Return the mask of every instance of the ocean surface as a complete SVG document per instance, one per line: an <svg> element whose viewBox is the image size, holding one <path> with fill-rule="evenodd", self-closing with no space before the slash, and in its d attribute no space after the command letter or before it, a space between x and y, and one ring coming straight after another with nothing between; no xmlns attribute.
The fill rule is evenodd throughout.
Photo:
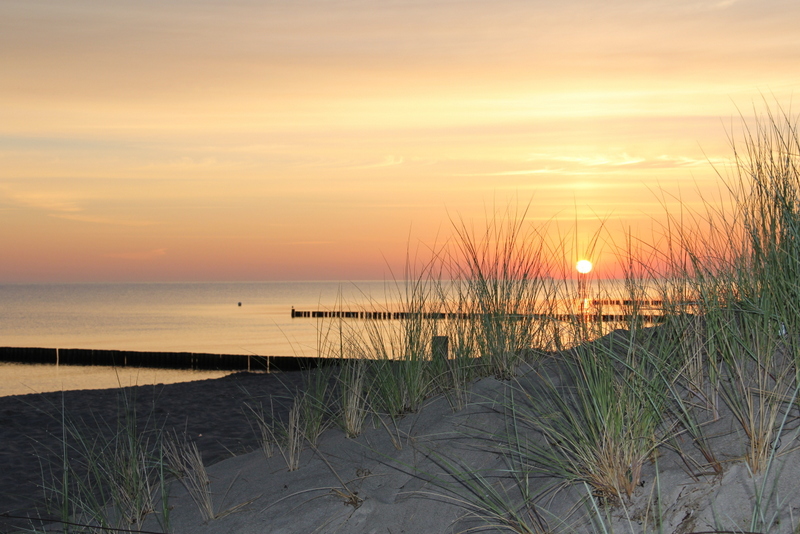
<svg viewBox="0 0 800 534"><path fill-rule="evenodd" d="M275 356L316 356L318 333L326 327L315 319L291 317L291 310L321 310L357 308L374 301L376 307L385 307L392 292L392 286L381 281L333 282L188 283L66 284L0 285L0 346L97 349L171 352L196 352L216 354L253 354Z"/></svg>
<svg viewBox="0 0 800 534"><path fill-rule="evenodd" d="M319 349L326 337L333 342L337 337L338 319L293 318L291 311L352 310L398 311L401 289L394 282L372 281L340 282L306 282L39 284L0 284L0 347L28 347L89 349L275 356L322 356ZM120 385L163 383L204 379L226 374L191 371L146 370L122 374L112 369L86 368L82 371L43 366L0 363L0 396L63 389L87 389ZM611 282L612 294L622 294L618 282ZM359 328L363 321L344 319L353 328ZM565 294L574 294L575 288L568 287ZM609 293L592 292L599 297Z"/></svg>
<svg viewBox="0 0 800 534"><path fill-rule="evenodd" d="M325 334L332 320L291 317L291 308L306 311L388 306L397 288L380 280L353 282L161 283L91 284L0 284L0 347L40 347L224 354L284 356L317 356L319 338ZM0 396L71 389L90 389L196 380L221 376L228 373L166 370L121 371L104 368L78 368L0 363Z"/></svg>

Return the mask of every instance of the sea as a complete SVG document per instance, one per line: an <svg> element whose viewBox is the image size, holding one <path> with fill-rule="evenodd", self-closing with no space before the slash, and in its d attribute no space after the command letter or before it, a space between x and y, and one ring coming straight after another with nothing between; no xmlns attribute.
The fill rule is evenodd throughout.
<svg viewBox="0 0 800 534"><path fill-rule="evenodd" d="M30 347L90 349L276 356L317 356L321 339L330 327L331 322L312 318L292 318L292 308L301 311L374 308L385 309L397 301L398 287L394 282L374 281L294 281L290 282L157 283L24 284L0 284L0 347ZM27 380L23 392L82 388L83 383L112 387L122 382L163 380L180 381L222 376L218 373L158 370L138 371L131 377L116 370L88 369L83 371L63 369L54 370L52 366L7 364L0 364L0 395L18 394L19 387L8 389L9 384ZM108 381L96 376L76 385L54 377L57 371L59 377L76 374L76 379L94 373L108 375Z"/></svg>
<svg viewBox="0 0 800 534"><path fill-rule="evenodd" d="M293 317L292 310L305 312L343 310L399 311L404 290L403 283L367 280L349 281L182 283L9 284L0 284L0 347L32 347L66 349L85 349L274 356L324 356L326 341L336 337L337 320L311 317ZM122 369L5 363L0 362L0 396L72 389L93 389L157 383L169 383L219 377L227 373L188 370ZM621 294L619 282L612 282L612 294ZM362 321L354 320L349 327L361 328ZM568 288L567 293L572 294L576 288Z"/></svg>

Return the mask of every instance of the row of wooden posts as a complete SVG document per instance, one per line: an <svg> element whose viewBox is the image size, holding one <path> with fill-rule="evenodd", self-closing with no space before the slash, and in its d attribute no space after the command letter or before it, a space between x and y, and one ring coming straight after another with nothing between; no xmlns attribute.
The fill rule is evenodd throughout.
<svg viewBox="0 0 800 534"><path fill-rule="evenodd" d="M377 311L302 311L291 308L291 318L337 318L375 320L405 320L415 318L450 320L457 319L466 319L491 316L487 314L457 312L399 312ZM663 322L663 316L659 314L597 314L586 313L582 314L510 314L505 317L511 319L557 320L555 321L594 323L620 322L629 323L636 320L646 323L656 323Z"/></svg>
<svg viewBox="0 0 800 534"><path fill-rule="evenodd" d="M197 370L262 371L292 371L317 367L324 359L313 357L207 354L193 353L118 351L114 350L42 348L16 347L0 347L0 362L71 366L69 365ZM434 336L432 340L432 353L434 358L448 359L449 341L448 336Z"/></svg>
<svg viewBox="0 0 800 534"><path fill-rule="evenodd" d="M7 362L33 363L63 365L93 365L127 367L164 368L206 370L227 370L260 371L280 370L287 371L313 367L320 361L316 357L306 357L212 354L177 352L148 352L84 349L0 347L0 361ZM337 318L375 320L401 320L414 318L437 319L465 319L485 317L490 315L459 312L401 312L379 311L302 311L291 308L291 318ZM635 320L653 324L663 322L665 316L658 314L518 314L505 317L512 319L552 320L587 323L612 322L629 323ZM447 336L433 336L431 347L433 358L448 358L449 341ZM603 305L630 306L634 304L645 306L661 306L660 301L597 300L591 304Z"/></svg>
<svg viewBox="0 0 800 534"><path fill-rule="evenodd" d="M180 352L154 352L61 348L0 347L0 361L31 364L74 365L198 370L261 371L288 371L314 367L318 358L309 357L215 354Z"/></svg>

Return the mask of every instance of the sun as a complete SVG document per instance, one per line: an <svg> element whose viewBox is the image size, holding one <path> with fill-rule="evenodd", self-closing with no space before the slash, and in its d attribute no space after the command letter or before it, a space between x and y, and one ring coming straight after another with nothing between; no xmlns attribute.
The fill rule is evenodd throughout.
<svg viewBox="0 0 800 534"><path fill-rule="evenodd" d="M587 274L591 271L593 267L592 263L588 260L579 260L576 264L576 269L579 273L583 274Z"/></svg>

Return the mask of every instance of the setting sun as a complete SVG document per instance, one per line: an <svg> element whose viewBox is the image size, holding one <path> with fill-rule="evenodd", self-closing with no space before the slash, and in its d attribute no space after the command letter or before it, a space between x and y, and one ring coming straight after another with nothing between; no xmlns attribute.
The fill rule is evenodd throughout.
<svg viewBox="0 0 800 534"><path fill-rule="evenodd" d="M577 261L576 265L576 269L579 273L583 274L587 274L593 269L593 264L588 260L584 260Z"/></svg>

